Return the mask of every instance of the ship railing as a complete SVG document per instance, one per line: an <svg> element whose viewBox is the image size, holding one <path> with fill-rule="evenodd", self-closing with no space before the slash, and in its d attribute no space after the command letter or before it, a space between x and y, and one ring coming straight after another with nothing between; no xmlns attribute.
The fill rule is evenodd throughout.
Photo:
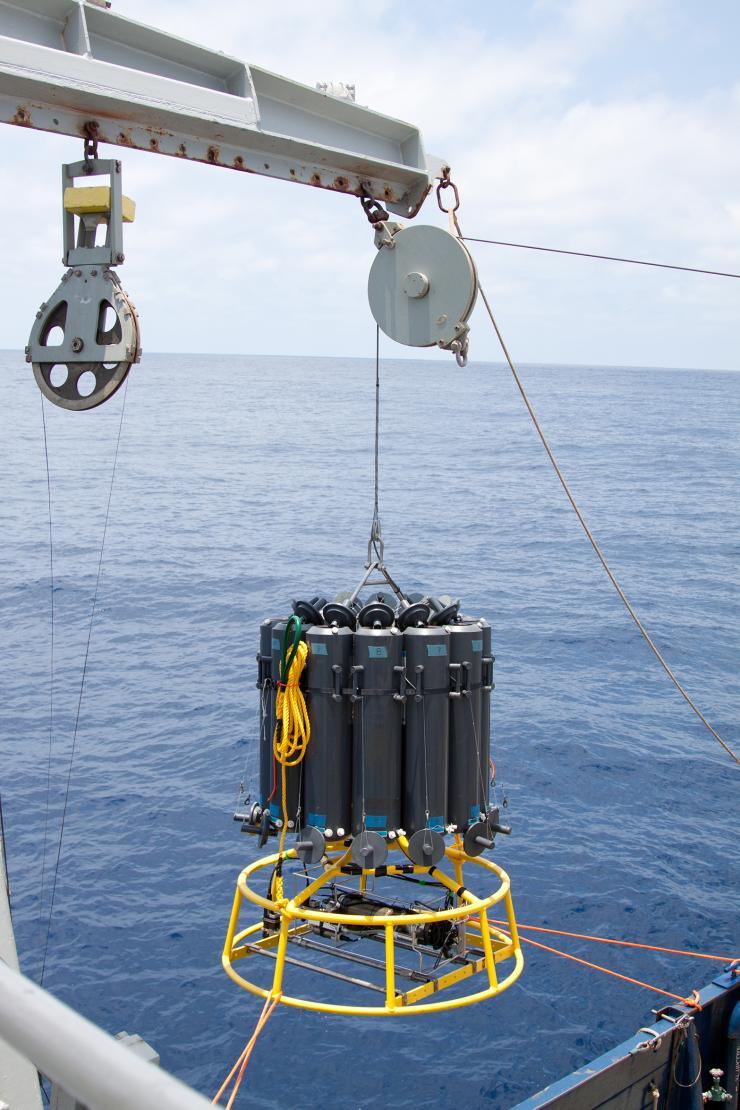
<svg viewBox="0 0 740 1110"><path fill-rule="evenodd" d="M0 1039L87 1110L202 1110L211 1105L209 1100L168 1073L147 1061L0 959ZM4 1102L4 1068L0 1066L0 1106L10 1106L12 1110L35 1110L38 1100L24 1104Z"/></svg>

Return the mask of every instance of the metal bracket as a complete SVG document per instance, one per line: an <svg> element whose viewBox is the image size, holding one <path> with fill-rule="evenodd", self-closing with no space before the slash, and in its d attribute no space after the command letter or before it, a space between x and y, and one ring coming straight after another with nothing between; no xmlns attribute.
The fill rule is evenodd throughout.
<svg viewBox="0 0 740 1110"><path fill-rule="evenodd" d="M406 606L410 604L406 596L390 574L384 562L377 559L370 561L372 539L368 551L369 560L366 566L366 572L358 585L347 600L347 604L352 605L357 599L362 590L368 586L389 586L399 600L402 605ZM377 579L373 579L373 573L382 576Z"/></svg>
<svg viewBox="0 0 740 1110"><path fill-rule="evenodd" d="M70 267L85 265L119 265L124 262L123 243L122 178L120 160L94 158L62 165L63 219L63 264ZM108 175L110 188L110 208L108 213L77 216L63 204L67 188L74 187L75 179L83 177L87 178ZM102 223L108 224L105 245L95 246L96 228ZM77 236L75 238L75 219L79 220Z"/></svg>

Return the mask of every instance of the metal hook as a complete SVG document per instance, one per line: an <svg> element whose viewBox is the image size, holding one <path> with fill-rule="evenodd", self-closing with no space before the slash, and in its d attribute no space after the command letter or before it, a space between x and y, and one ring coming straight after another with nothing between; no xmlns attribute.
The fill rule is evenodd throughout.
<svg viewBox="0 0 740 1110"><path fill-rule="evenodd" d="M450 177L450 168L446 166L442 171L442 175L436 190L437 201L439 209L446 214L457 211L460 205L460 199L457 187ZM442 202L442 191L448 188L452 188L455 203L452 207L446 208Z"/></svg>
<svg viewBox="0 0 740 1110"><path fill-rule="evenodd" d="M387 221L390 217L388 212L372 196L363 186L362 192L359 199L362 207L370 223L375 226L380 223Z"/></svg>
<svg viewBox="0 0 740 1110"><path fill-rule="evenodd" d="M93 120L85 123L83 130L85 173L90 174L93 169L92 163L98 156L98 144L99 126L98 122Z"/></svg>

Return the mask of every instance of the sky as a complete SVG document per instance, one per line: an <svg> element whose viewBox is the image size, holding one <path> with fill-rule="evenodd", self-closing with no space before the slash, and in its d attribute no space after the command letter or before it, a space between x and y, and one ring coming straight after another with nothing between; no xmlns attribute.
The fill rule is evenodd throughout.
<svg viewBox="0 0 740 1110"><path fill-rule="evenodd" d="M243 4L186 0L114 0L115 11L306 83L341 81L356 84L358 102L419 126L429 150L449 161L461 195L460 219L465 234L740 272L740 6L736 0L508 0L412 3L284 0ZM140 314L144 351L370 356L374 351L374 325L367 302L367 277L376 249L356 198L120 148L100 148L123 158L124 190L137 201L137 222L125 229L126 261L119 273ZM480 275L515 361L738 369L738 281L471 244ZM0 188L5 208L0 263L0 347L23 348L36 310L60 281L59 163L80 158L79 141L7 126L0 129ZM471 359L501 361L501 352L480 306L471 320ZM384 355L450 359L446 353L398 346L385 339ZM414 222L445 225L432 195Z"/></svg>

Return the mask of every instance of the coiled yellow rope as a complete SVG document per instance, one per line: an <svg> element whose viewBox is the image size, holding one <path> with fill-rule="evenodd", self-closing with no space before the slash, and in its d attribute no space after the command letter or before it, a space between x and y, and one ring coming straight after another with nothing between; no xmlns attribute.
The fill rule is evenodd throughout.
<svg viewBox="0 0 740 1110"><path fill-rule="evenodd" d="M288 824L287 801L287 768L298 765L304 758L310 738L310 722L304 696L300 686L300 679L308 658L308 646L305 641L299 641L295 647L286 680L278 681L276 703L276 722L273 740L274 757L281 767L282 826L279 843L280 864L282 859ZM282 869L279 863L276 875L276 892L278 900L283 898Z"/></svg>

